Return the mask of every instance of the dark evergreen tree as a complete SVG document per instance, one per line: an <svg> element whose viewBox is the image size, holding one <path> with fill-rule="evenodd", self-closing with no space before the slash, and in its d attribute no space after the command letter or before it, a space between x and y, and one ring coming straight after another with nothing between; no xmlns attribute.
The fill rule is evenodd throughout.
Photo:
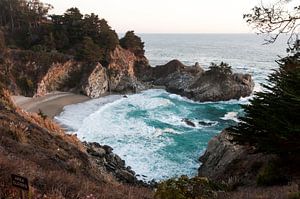
<svg viewBox="0 0 300 199"><path fill-rule="evenodd" d="M103 60L103 50L96 44L93 41L90 37L85 37L82 42L78 47L77 54L77 59L81 61L94 62L99 62Z"/></svg>
<svg viewBox="0 0 300 199"><path fill-rule="evenodd" d="M128 31L122 39L120 39L120 45L124 48L129 50L135 54L135 55L140 56L144 56L145 51L144 50L144 42L142 42L141 38L136 35L135 35L134 31Z"/></svg>
<svg viewBox="0 0 300 199"><path fill-rule="evenodd" d="M279 154L283 157L289 155L295 155L300 153L300 54L298 53L292 56L289 56L279 61L280 69L274 73L269 78L269 83L263 86L266 91L256 93L255 97L251 100L249 105L243 106L245 110L245 116L240 118L239 125L229 128L236 141L242 144L248 144L263 152Z"/></svg>

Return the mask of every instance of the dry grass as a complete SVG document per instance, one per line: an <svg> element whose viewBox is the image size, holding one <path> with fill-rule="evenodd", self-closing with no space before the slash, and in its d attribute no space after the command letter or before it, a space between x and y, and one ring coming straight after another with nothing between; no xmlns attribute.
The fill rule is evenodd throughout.
<svg viewBox="0 0 300 199"><path fill-rule="evenodd" d="M18 198L18 191L11 186L10 174L17 174L28 178L31 186L31 195L35 198L51 198L55 199L64 198L98 198L109 199L128 198L133 199L152 198L152 191L148 189L118 183L113 177L102 169L97 167L89 157L80 141L74 136L69 136L65 134L63 130L50 119L43 119L38 115L25 112L18 108L14 107L9 97L9 92L0 90L0 95L1 98L0 107L0 198L13 199Z"/></svg>
<svg viewBox="0 0 300 199"><path fill-rule="evenodd" d="M299 193L300 189L299 190L299 185L295 183L287 186L281 186L265 187L257 188L259 187L245 188L241 188L238 190L229 194L226 198L235 199L300 199L299 195L297 198L297 193ZM292 196L296 196L295 198Z"/></svg>

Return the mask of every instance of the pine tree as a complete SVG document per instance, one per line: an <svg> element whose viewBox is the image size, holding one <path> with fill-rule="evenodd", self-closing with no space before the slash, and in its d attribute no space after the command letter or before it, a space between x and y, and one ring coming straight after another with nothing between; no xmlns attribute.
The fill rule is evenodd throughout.
<svg viewBox="0 0 300 199"><path fill-rule="evenodd" d="M120 45L124 48L129 50L135 54L135 55L140 56L144 56L145 51L144 50L144 44L141 39L141 38L135 35L134 31L128 31L122 39L120 39Z"/></svg>
<svg viewBox="0 0 300 199"><path fill-rule="evenodd" d="M244 106L245 116L240 118L241 122L236 126L234 126L229 129L237 142L244 144L248 144L255 147L259 151L278 154L283 156L290 155L295 155L300 153L300 54L298 53L293 56L289 56L279 61L280 68L269 77L269 83L263 86L266 91L256 93L256 96L252 99L250 104Z"/></svg>

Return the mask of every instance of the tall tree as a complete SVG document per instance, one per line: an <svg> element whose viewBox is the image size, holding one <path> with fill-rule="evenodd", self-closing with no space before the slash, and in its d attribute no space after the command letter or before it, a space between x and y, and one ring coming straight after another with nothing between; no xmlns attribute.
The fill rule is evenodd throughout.
<svg viewBox="0 0 300 199"><path fill-rule="evenodd" d="M122 47L131 51L136 55L139 56L144 56L144 44L141 39L141 38L136 35L135 35L134 31L128 31L123 38L120 39L120 44Z"/></svg>
<svg viewBox="0 0 300 199"><path fill-rule="evenodd" d="M289 11L281 7L293 1L285 1L281 0L279 4L275 4L269 7L259 6L253 8L253 13L244 16L250 24L254 26L260 33L267 33L270 37L268 42L275 42L279 35L285 33L291 34L288 42L290 55L278 61L279 69L269 77L269 83L264 85L265 91L256 93L254 98L251 100L249 105L243 106L245 110L245 115L240 118L239 124L230 128L235 140L243 144L248 144L255 147L260 151L271 153L276 153L282 155L281 157L287 157L299 154L300 150L300 125L299 121L300 115L300 63L299 42L297 29L300 17L300 6L295 6ZM275 32L275 35L270 34Z"/></svg>

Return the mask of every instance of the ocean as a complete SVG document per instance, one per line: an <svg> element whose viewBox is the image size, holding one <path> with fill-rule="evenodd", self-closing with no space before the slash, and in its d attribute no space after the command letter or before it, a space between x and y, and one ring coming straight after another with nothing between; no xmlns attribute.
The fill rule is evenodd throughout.
<svg viewBox="0 0 300 199"><path fill-rule="evenodd" d="M198 103L177 95L169 93L160 89L152 89L123 98L120 94L92 100L78 104L66 106L61 114L55 118L60 123L67 127L71 133L76 133L81 140L96 142L112 146L116 154L126 161L126 165L132 167L140 179L146 181L154 180L158 181L183 175L195 176L200 165L198 159L204 152L210 139L219 133L225 128L235 124L243 113L241 104L246 104L251 97L223 102L212 102ZM223 61L230 64L235 72L248 73L252 75L256 84L255 91L261 91L260 83L265 83L268 75L278 67L275 61L286 55L286 46L284 37L274 44L262 45L264 39L254 34L139 34L145 43L146 55L152 66L161 65L173 59L177 59L188 65L194 65L196 61L207 70L211 62L219 63ZM185 119L192 121L197 126L193 127L189 126L183 121Z"/></svg>

